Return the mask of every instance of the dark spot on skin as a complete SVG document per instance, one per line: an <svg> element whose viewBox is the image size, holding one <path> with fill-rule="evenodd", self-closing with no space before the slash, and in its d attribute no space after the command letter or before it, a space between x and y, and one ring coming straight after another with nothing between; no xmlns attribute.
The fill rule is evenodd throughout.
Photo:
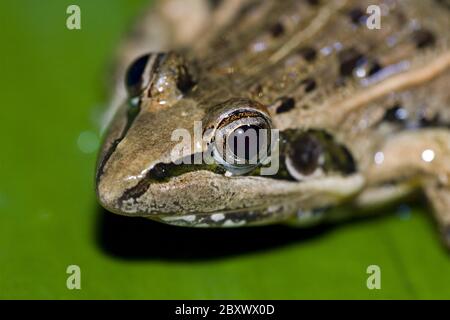
<svg viewBox="0 0 450 320"><path fill-rule="evenodd" d="M277 22L270 28L270 32L272 36L272 37L276 38L282 36L284 34L285 30L285 29L282 23L281 22Z"/></svg>
<svg viewBox="0 0 450 320"><path fill-rule="evenodd" d="M448 0L436 0L436 2L440 5L444 6L446 9L450 9L450 1Z"/></svg>
<svg viewBox="0 0 450 320"><path fill-rule="evenodd" d="M371 76L382 70L383 67L381 66L377 60L373 60L370 62L370 66L368 72L368 76Z"/></svg>
<svg viewBox="0 0 450 320"><path fill-rule="evenodd" d="M150 53L139 58L132 63L127 71L126 76L125 82L128 93L131 97L135 97L140 95L143 89L143 74L147 65L149 59L150 57Z"/></svg>
<svg viewBox="0 0 450 320"><path fill-rule="evenodd" d="M391 108L387 110L386 111L382 121L384 121L392 123L405 123L408 117L408 111L400 105L397 104Z"/></svg>
<svg viewBox="0 0 450 320"><path fill-rule="evenodd" d="M299 49L299 53L307 62L311 62L315 60L317 56L317 52L314 48L310 47L306 47Z"/></svg>
<svg viewBox="0 0 450 320"><path fill-rule="evenodd" d="M289 157L297 171L304 175L309 175L313 173L318 168L319 164L319 159L323 151L322 146L319 140L313 135L305 134L296 139L292 145L289 153Z"/></svg>
<svg viewBox="0 0 450 320"><path fill-rule="evenodd" d="M315 80L311 78L306 78L300 83L303 85L304 85L305 92L310 92L314 90L315 89L317 85Z"/></svg>
<svg viewBox="0 0 450 320"><path fill-rule="evenodd" d="M276 110L277 115L278 114L287 112L295 108L295 101L293 98L289 97L283 97L279 99L279 105Z"/></svg>
<svg viewBox="0 0 450 320"><path fill-rule="evenodd" d="M419 119L419 127L423 128L438 127L442 125L442 123L440 119L440 115L438 114L433 115L435 116L430 117L424 116L426 115L421 115Z"/></svg>
<svg viewBox="0 0 450 320"><path fill-rule="evenodd" d="M223 0L208 0L208 1L210 5L210 6L213 10L218 8L223 2Z"/></svg>
<svg viewBox="0 0 450 320"><path fill-rule="evenodd" d="M412 37L413 40L416 45L417 48L421 49L429 47L434 45L436 40L434 34L430 31L425 29L421 29L413 32Z"/></svg>
<svg viewBox="0 0 450 320"><path fill-rule="evenodd" d="M343 49L338 55L338 58L340 62L340 72L341 76L346 77L348 77L352 75L354 70L362 60L364 57L359 51L354 48Z"/></svg>
<svg viewBox="0 0 450 320"><path fill-rule="evenodd" d="M356 25L361 24L363 23L366 17L365 12L360 8L352 8L348 13L348 15L352 23Z"/></svg>
<svg viewBox="0 0 450 320"><path fill-rule="evenodd" d="M218 174L224 174L225 170L216 164L209 165L204 163L196 165L194 159L199 158L203 159L206 155L199 153L197 154L193 154L182 159L180 164L172 163L157 163L152 169L148 171L146 175L137 185L126 190L118 200L118 204L121 205L126 201L132 199L137 199L147 192L151 184L158 183L163 183L169 181L170 178L182 175L186 173L202 170L206 170Z"/></svg>
<svg viewBox="0 0 450 320"><path fill-rule="evenodd" d="M320 4L320 0L306 0L306 1L309 5L316 6Z"/></svg>

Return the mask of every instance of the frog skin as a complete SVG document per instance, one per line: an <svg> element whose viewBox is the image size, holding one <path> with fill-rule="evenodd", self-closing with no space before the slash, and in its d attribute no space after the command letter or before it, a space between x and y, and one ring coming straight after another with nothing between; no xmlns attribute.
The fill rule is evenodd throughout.
<svg viewBox="0 0 450 320"><path fill-rule="evenodd" d="M375 1L269 0L216 1L194 0L168 0L159 2L143 14L118 52L111 105L106 117L108 127L97 165L96 188L99 203L108 210L121 215L140 216L175 225L194 227L225 227L261 225L286 222L308 224L332 219L327 208L345 203L351 207L350 214L401 199L417 191L426 195L446 244L450 246L450 18L449 2L436 0ZM172 139L173 132L182 128L194 136L195 124L201 122L203 131L216 131L241 121L259 128L278 129L279 171L273 175L262 175L261 164L236 171L225 162L206 164L175 164L170 153L180 144L196 153L209 152L216 141L206 139L200 143ZM368 5L378 5L381 10L381 29L367 28Z"/></svg>

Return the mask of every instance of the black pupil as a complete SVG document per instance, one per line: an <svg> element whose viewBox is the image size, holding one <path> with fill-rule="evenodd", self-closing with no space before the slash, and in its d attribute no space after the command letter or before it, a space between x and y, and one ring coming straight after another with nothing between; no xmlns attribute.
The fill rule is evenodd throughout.
<svg viewBox="0 0 450 320"><path fill-rule="evenodd" d="M131 97L135 97L140 95L143 89L143 74L145 70L147 63L149 59L149 55L144 55L133 62L133 63L129 68L126 75L126 85L128 92Z"/></svg>
<svg viewBox="0 0 450 320"><path fill-rule="evenodd" d="M316 170L319 165L319 159L323 151L319 140L314 137L310 135L305 135L300 137L294 142L290 151L290 158L293 164L297 170L301 173L305 175L310 175Z"/></svg>
<svg viewBox="0 0 450 320"><path fill-rule="evenodd" d="M265 134L260 133L261 127L254 125L244 125L234 130L228 137L229 141L229 148L238 159L244 159L247 163L251 161L258 162L258 156L260 148L264 147L263 143L266 141Z"/></svg>

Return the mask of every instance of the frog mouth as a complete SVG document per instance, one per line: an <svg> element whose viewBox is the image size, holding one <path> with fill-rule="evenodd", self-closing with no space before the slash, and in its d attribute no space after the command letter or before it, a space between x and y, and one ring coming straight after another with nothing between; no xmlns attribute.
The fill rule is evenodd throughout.
<svg viewBox="0 0 450 320"><path fill-rule="evenodd" d="M302 182L272 181L259 177L228 178L205 171L193 174L201 180L210 177L216 182L221 180L228 188L237 191L228 198L224 197L217 201L211 201L223 195L220 190L213 194L214 188L210 189L206 187L198 192L188 191L199 187L194 185L192 177L179 177L180 181L173 180L166 183L160 191L151 190L152 198L145 194L142 199L137 199L128 209L126 204L118 209L122 214L137 215L173 225L188 227L237 227L269 224L288 220L296 216L310 216L316 218L318 212L322 212L324 207L332 206L345 200L360 191L365 183L362 176L358 174L347 177L325 177L320 179ZM164 208L160 206L163 192L166 199L172 203L164 202ZM191 182L180 188L180 182L183 178ZM188 192L193 192L191 197L184 196ZM206 181L205 186L211 185ZM225 194L230 195L225 190ZM139 210L135 211L138 206Z"/></svg>

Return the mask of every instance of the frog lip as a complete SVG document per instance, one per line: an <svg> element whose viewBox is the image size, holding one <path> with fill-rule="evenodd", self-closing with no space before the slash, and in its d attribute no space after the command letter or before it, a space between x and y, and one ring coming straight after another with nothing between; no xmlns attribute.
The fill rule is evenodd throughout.
<svg viewBox="0 0 450 320"><path fill-rule="evenodd" d="M137 198L130 198L126 199L103 194L98 195L100 203L108 210L119 214L131 216L141 216L154 219L173 224L183 224L191 226L201 226L203 220L207 219L219 218L218 214L239 216L247 218L252 215L256 217L265 212L269 216L277 217L277 221L287 210L292 212L302 208L310 208L323 207L327 202L334 203L359 191L364 183L364 179L359 175L344 177L326 177L312 181L296 182L276 180L260 177L245 177L229 178L206 171L185 174L163 183L150 184L148 190ZM295 206L277 210L277 206L284 205L295 202ZM253 224L263 220L268 221L267 217L261 217L265 219L254 219ZM197 223L190 223L193 216L205 219L196 219ZM212 226L215 221L209 221Z"/></svg>

